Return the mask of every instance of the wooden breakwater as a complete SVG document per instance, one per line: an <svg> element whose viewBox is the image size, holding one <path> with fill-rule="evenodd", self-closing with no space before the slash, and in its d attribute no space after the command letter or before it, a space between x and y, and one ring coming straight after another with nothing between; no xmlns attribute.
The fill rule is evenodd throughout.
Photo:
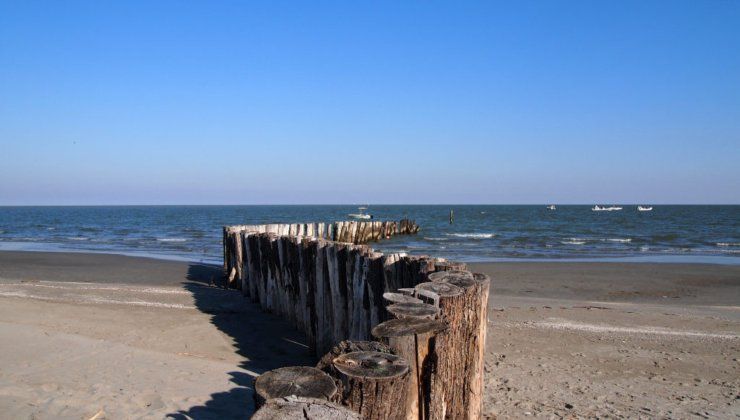
<svg viewBox="0 0 740 420"><path fill-rule="evenodd" d="M413 220L403 219L398 222L394 221L339 221L331 223L303 223L281 224L241 225L223 226L223 247L224 269L229 277L229 284L242 275L241 269L243 265L241 249L241 239L244 233L272 233L281 236L305 237L357 244L365 244L382 240L397 235L416 234L421 229Z"/></svg>
<svg viewBox="0 0 740 420"><path fill-rule="evenodd" d="M224 245L233 258L227 272L233 280L230 287L238 288L266 311L279 315L306 333L310 345L317 355L325 355L317 367L336 382L337 392L312 395L309 386L300 397L323 399L350 409L368 419L402 418L407 419L479 419L483 384L483 362L486 332L486 309L490 282L487 276L470 273L463 264L430 257L380 253L365 245L333 241L310 236L292 235L290 230L310 232L306 225L292 228L288 225L286 234L245 229L230 233ZM278 395L276 390L287 389L297 392L292 385L298 380L295 369L271 375L269 383L258 388L271 390L258 399L265 409L274 410L278 399L290 395ZM302 404L306 401L281 401L280 405ZM316 371L304 369L315 377Z"/></svg>

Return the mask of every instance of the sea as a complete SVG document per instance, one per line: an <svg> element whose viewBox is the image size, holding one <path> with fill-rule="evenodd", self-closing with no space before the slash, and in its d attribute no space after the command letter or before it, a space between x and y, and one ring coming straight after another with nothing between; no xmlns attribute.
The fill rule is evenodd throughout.
<svg viewBox="0 0 740 420"><path fill-rule="evenodd" d="M367 211L377 220L413 219L422 227L418 235L400 236L371 245L377 250L384 252L405 252L412 255L427 255L468 262L499 261L626 261L740 264L740 205L704 206L674 205L654 206L651 212L639 212L636 205L623 205L620 211L592 211L589 205L562 205L551 211L544 205L371 205ZM222 260L222 225L237 224L329 222L348 219L348 214L357 212L357 205L245 205L238 206L76 206L0 207L0 250L98 252L221 264ZM454 215L454 221L450 223L450 210Z"/></svg>

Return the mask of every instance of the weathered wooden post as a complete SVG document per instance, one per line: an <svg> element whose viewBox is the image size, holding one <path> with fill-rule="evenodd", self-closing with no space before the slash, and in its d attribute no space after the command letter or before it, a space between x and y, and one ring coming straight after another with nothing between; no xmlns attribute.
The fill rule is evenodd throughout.
<svg viewBox="0 0 740 420"><path fill-rule="evenodd" d="M408 318L425 319L435 319L439 312L438 308L432 305L427 304L425 303L407 302L405 303L397 303L390 305L386 308L387 311L392 317L400 319Z"/></svg>
<svg viewBox="0 0 740 420"><path fill-rule="evenodd" d="M435 343L437 352L436 366L430 379L430 419L443 419L448 418L457 419L463 417L455 416L456 409L455 404L461 403L461 395L463 387L459 370L464 356L460 354L463 345L460 341L462 337L461 330L464 320L463 297L463 289L455 285L435 282L427 282L416 286L417 293L421 293L430 298L436 296L440 310L440 319L447 323L448 329L445 334L440 334Z"/></svg>
<svg viewBox="0 0 740 420"><path fill-rule="evenodd" d="M475 275L466 271L448 271L439 273L433 273L428 277L434 282L422 283L416 287L416 291L439 295L440 319L448 323L450 332L439 338L436 345L440 351L437 369L431 380L432 406L433 418L476 419L480 417L483 387L483 362L485 343L487 312L487 303L490 280L486 275Z"/></svg>
<svg viewBox="0 0 740 420"><path fill-rule="evenodd" d="M388 344L395 353L409 361L411 373L404 410L407 420L428 419L430 407L429 383L427 379L435 368L435 361L438 357L435 345L435 336L446 329L446 325L442 321L410 318L389 320L378 325L372 330L372 335Z"/></svg>
<svg viewBox="0 0 740 420"><path fill-rule="evenodd" d="M325 373L317 368L302 366L291 366L268 371L256 378L254 385L254 399L257 410L268 400L275 398L287 397L292 395L297 396L329 400L333 398L337 391L334 380Z"/></svg>
<svg viewBox="0 0 740 420"><path fill-rule="evenodd" d="M398 408L405 407L409 377L409 364L404 358L387 353L368 351L362 351L343 354L333 361L334 368L343 385L342 390L341 403L359 413L366 420L389 420L404 419L405 413Z"/></svg>
<svg viewBox="0 0 740 420"><path fill-rule="evenodd" d="M284 398L277 398L269 400L253 415L252 420L293 420L297 419L310 420L362 420L361 416L348 408L340 406L322 399L289 396Z"/></svg>

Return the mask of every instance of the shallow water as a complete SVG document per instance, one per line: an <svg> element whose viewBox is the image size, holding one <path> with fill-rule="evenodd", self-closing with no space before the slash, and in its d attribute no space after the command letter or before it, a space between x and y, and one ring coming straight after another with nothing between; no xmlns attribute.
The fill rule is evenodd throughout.
<svg viewBox="0 0 740 420"><path fill-rule="evenodd" d="M638 212L635 206L624 206L622 211L594 212L587 206L560 206L553 212L542 206L477 206L395 206L371 206L369 212L379 220L408 218L415 219L422 229L418 235L397 237L374 245L380 251L399 251L445 257L465 261L492 261L517 259L546 260L602 260L714 262L740 264L740 206L654 206L653 212ZM220 263L222 258L221 229L222 225L282 222L311 222L345 220L347 214L356 212L356 206L111 206L89 207L0 207L0 249L109 252ZM455 216L454 224L449 224L449 212L452 208Z"/></svg>

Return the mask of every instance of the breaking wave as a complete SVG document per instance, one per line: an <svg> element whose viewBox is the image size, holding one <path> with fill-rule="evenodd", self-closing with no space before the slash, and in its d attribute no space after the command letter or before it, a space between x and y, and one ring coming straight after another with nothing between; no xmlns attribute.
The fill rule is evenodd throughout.
<svg viewBox="0 0 740 420"><path fill-rule="evenodd" d="M493 233L447 233L446 236L451 236L463 238L489 239L495 237L493 236L497 236Z"/></svg>

